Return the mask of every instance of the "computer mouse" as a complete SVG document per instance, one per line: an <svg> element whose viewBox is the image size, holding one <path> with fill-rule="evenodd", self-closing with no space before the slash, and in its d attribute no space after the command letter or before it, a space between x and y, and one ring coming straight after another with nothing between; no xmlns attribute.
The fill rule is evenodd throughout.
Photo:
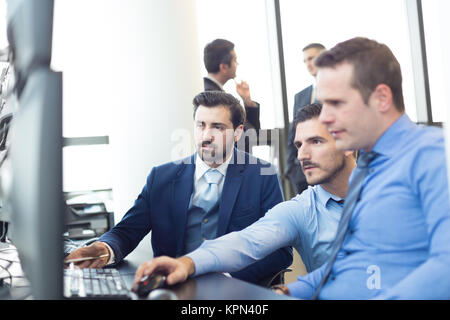
<svg viewBox="0 0 450 320"><path fill-rule="evenodd" d="M147 297L149 293L153 290L163 287L165 283L166 277L166 276L157 273L153 273L153 274L143 277L140 282L139 282L136 290L136 294L140 297Z"/></svg>
<svg viewBox="0 0 450 320"><path fill-rule="evenodd" d="M178 298L172 291L165 289L156 289L152 291L151 291L147 298L149 300L178 300Z"/></svg>

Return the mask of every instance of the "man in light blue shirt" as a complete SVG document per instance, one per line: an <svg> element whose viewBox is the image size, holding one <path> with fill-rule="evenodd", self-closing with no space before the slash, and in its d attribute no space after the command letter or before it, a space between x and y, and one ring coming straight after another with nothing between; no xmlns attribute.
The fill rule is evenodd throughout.
<svg viewBox="0 0 450 320"><path fill-rule="evenodd" d="M243 268L250 264L263 258L272 252L287 245L295 247L302 258L308 272L317 269L327 260L330 252L330 243L333 241L342 210L342 201L347 191L347 181L355 165L354 153L350 151L342 152L336 150L334 139L327 131L325 126L318 119L322 107L316 103L302 109L298 114L294 122L297 128L295 144L298 149L298 157L309 183L316 186L310 187L301 194L290 200L277 205L273 208L262 218L242 231L230 233L212 241L205 241L199 249L181 259L188 259L195 264L195 275L213 271L232 272ZM177 264L177 260L164 257L142 265L136 275L136 282L140 279L142 275L150 273L147 269L150 265L155 265L160 261Z"/></svg>
<svg viewBox="0 0 450 320"><path fill-rule="evenodd" d="M330 271L328 278L324 278L327 264L288 286L291 295L303 298L310 298L317 293L319 299L450 299L450 211L443 132L436 128L418 126L412 122L404 112L400 66L388 47L366 38L355 38L341 43L316 59L318 69L318 99L324 103L320 118L335 138L337 148L342 150L359 149L364 153L375 152L376 157L368 166L369 170L363 182L360 198L352 212L345 238ZM327 279L320 289L319 284L323 278ZM350 184L355 176L355 172L351 175Z"/></svg>
<svg viewBox="0 0 450 320"><path fill-rule="evenodd" d="M436 128L422 127L412 123L404 111L400 65L388 47L366 38L354 38L339 44L319 56L315 62L319 69L317 80L317 97L323 104L320 120L336 140L336 147L341 150L362 150L362 159L365 153L375 152L377 156L368 166L369 170L363 181L360 196L352 212L343 242L334 261L330 260L321 267L287 286L287 292L296 297L308 299L317 295L321 299L450 299L450 208L443 132ZM196 265L189 265L189 258L180 261L191 272L195 271ZM186 276L180 271L175 271L173 278ZM325 274L328 265L332 266L330 274ZM353 183L353 174L349 184Z"/></svg>

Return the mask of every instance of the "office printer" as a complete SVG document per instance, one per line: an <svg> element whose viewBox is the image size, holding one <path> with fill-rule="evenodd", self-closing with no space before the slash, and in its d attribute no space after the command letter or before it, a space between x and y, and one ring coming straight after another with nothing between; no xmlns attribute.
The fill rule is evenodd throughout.
<svg viewBox="0 0 450 320"><path fill-rule="evenodd" d="M114 214L112 208L111 191L93 191L82 194L69 193L65 195L66 201L66 220L64 237L71 239L86 239L100 236L114 226Z"/></svg>

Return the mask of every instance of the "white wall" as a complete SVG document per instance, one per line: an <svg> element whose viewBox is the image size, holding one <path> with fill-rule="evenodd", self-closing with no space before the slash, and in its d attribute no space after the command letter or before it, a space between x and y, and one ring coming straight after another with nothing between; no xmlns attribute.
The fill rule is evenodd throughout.
<svg viewBox="0 0 450 320"><path fill-rule="evenodd" d="M195 1L171 0L89 0L67 1L58 0L55 7L54 52L52 65L64 73L64 101L65 119L77 117L84 126L88 135L110 134L111 157L105 166L110 166L116 217L117 222L132 204L141 190L152 167L175 159L173 151L181 141L172 141L173 133L184 132L188 140L192 133L192 98L203 89L198 48ZM69 126L69 121L65 121L64 136L77 136L76 129ZM191 152L191 147L180 151Z"/></svg>

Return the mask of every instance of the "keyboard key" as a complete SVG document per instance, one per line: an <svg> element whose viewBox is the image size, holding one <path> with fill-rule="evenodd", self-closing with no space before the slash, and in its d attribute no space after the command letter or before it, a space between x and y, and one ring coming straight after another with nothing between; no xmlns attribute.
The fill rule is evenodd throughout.
<svg viewBox="0 0 450 320"><path fill-rule="evenodd" d="M117 269L111 268L107 268L105 269L75 269L71 270L67 269L64 270L65 283L66 287L65 293L66 297L71 298L84 299L82 298L93 299L131 299L130 291L127 288L124 280Z"/></svg>

